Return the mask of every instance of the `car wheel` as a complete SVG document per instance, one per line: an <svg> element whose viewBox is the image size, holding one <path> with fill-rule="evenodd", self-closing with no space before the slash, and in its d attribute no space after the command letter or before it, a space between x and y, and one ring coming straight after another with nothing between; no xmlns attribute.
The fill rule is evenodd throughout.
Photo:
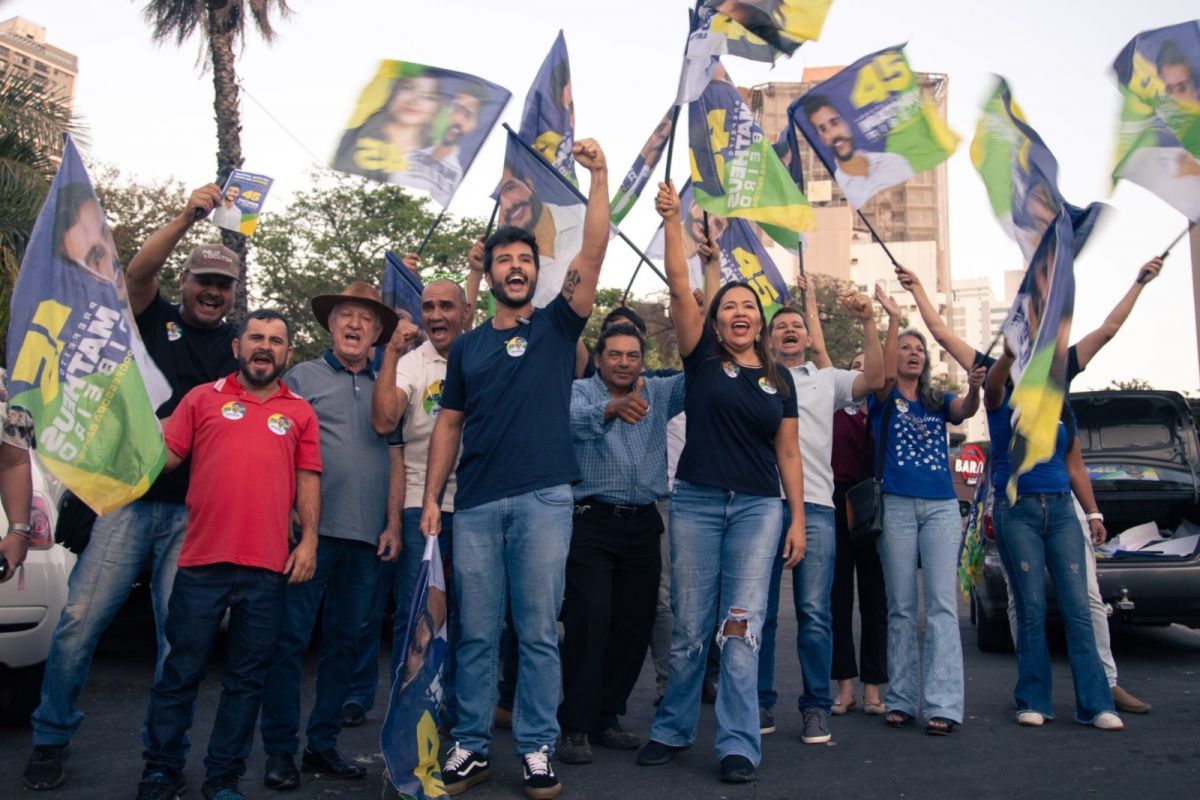
<svg viewBox="0 0 1200 800"><path fill-rule="evenodd" d="M32 714L40 702L41 689L45 666L43 663L34 666L18 669L5 669L0 680L0 721L5 724L28 725Z"/></svg>
<svg viewBox="0 0 1200 800"><path fill-rule="evenodd" d="M1015 651L1013 644L1007 618L994 619L987 616L980 605L976 603L975 612L975 617L977 640L977 645L980 651L987 653L1010 653Z"/></svg>

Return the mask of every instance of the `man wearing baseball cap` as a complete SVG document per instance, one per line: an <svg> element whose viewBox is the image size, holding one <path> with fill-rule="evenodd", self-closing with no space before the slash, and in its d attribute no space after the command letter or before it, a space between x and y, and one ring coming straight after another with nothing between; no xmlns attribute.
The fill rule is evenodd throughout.
<svg viewBox="0 0 1200 800"><path fill-rule="evenodd" d="M324 597L324 613L314 701L305 731L307 743L301 759L302 770L335 779L362 779L366 769L341 756L336 746L341 727L341 709L349 691L361 629L370 612L382 561L394 561L400 554L400 494L404 485L404 468L399 459L391 460L390 437L377 435L372 426L372 399L376 382L370 349L387 344L400 321L396 313L381 301L378 290L358 280L339 293L314 296L311 307L319 323L331 334L331 345L321 357L296 365L282 378L287 388L310 404L317 414L323 471L315 573L311 581L287 586L285 615L265 679L260 729L267 759L263 785L276 791L296 788L301 780L294 760L299 746L302 663ZM396 503L389 502L389 490L396 491Z"/></svg>
<svg viewBox="0 0 1200 800"><path fill-rule="evenodd" d="M58 623L47 662L40 704L32 718L34 750L23 777L29 789L51 789L64 784L66 748L85 715L76 707L97 642L124 601L148 561L151 566L151 589L158 640L157 679L166 653L164 622L187 518L185 506L189 470L186 461L177 471L162 474L141 499L95 520L89 542L70 575L67 604ZM126 268L126 282L131 307L146 348L172 387L172 396L156 411L160 419L169 417L185 394L195 386L212 382L238 369L232 347L236 329L223 319L230 307L241 261L236 253L218 244L200 245L187 256L180 278L180 305L171 304L159 291L158 277L162 267L188 230L220 203L221 191L214 183L195 190L177 216L148 238Z"/></svg>

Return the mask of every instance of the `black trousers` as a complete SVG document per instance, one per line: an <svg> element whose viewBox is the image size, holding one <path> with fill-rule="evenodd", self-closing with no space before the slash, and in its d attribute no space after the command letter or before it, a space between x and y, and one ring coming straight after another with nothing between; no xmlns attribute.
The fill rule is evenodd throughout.
<svg viewBox="0 0 1200 800"><path fill-rule="evenodd" d="M564 733L593 733L611 726L626 710L627 700L639 676L648 649L655 615L661 568L660 539L664 523L653 504L628 517L615 517L610 507L581 501L576 507L572 537L566 569L566 586L562 613L565 635L561 651L564 697L557 714Z"/></svg>
<svg viewBox="0 0 1200 800"><path fill-rule="evenodd" d="M878 552L874 545L855 548L850 538L845 506L846 494L852 483L836 482L834 496L836 535L836 553L833 585L831 595L833 647L831 678L837 680L850 679L860 674L856 666L853 633L853 618L855 575L857 579L861 633L861 682L876 685L888 682L887 653L887 606L883 572Z"/></svg>

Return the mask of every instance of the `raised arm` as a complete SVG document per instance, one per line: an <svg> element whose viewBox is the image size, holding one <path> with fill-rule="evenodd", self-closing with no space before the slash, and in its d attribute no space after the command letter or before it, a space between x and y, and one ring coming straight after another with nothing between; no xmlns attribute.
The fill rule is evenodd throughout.
<svg viewBox="0 0 1200 800"><path fill-rule="evenodd" d="M978 411L980 403L980 389L987 375L987 369L982 366L969 369L968 378L968 391L965 395L957 397L950 405L949 416L952 420L964 421L973 416Z"/></svg>
<svg viewBox="0 0 1200 800"><path fill-rule="evenodd" d="M895 302L883 289L881 285L877 284L874 291L874 297L888 315L889 319L888 327L882 351L883 385L876 393L877 400L882 401L887 397L895 383L898 357L898 338L900 319L899 307Z"/></svg>
<svg viewBox="0 0 1200 800"><path fill-rule="evenodd" d="M803 316L809 340L809 347L811 359L818 369L825 369L834 366L828 353L819 314L819 310L815 290L810 287L806 275L800 274L797 279L797 286L805 300L805 307L803 311Z"/></svg>
<svg viewBox="0 0 1200 800"><path fill-rule="evenodd" d="M420 529L424 536L438 536L441 531L441 501L444 490L457 456L463 428L464 414L460 411L442 407L438 415L431 436L427 464L427 470Z"/></svg>
<svg viewBox="0 0 1200 800"><path fill-rule="evenodd" d="M416 325L406 319L402 318L385 348L379 371L375 381L372 396L372 426L378 436L387 436L395 430L408 405L409 399L406 393L397 387L397 369L398 361L418 332Z"/></svg>
<svg viewBox="0 0 1200 800"><path fill-rule="evenodd" d="M913 295L923 322L939 345L944 349L967 371L973 367L976 349L964 340L955 335L939 314L937 310L925 292L915 273L901 266L896 266L895 273L902 287Z"/></svg>
<svg viewBox="0 0 1200 800"><path fill-rule="evenodd" d="M1005 344L1004 352L988 372L984 388L983 401L984 406L987 411L995 411L1003 404L1006 393L1006 385L1014 359L1013 355Z"/></svg>
<svg viewBox="0 0 1200 800"><path fill-rule="evenodd" d="M1085 368L1092 358L1110 341L1114 338L1128 317L1146 285L1158 276L1163 265L1163 258L1155 256L1139 268L1137 277L1132 285L1098 328L1090 332L1076 343L1076 353L1080 369Z"/></svg>
<svg viewBox="0 0 1200 800"><path fill-rule="evenodd" d="M607 249L610 227L610 214L607 167L604 154L599 145L593 139L585 139L575 143L573 152L576 162L589 170L591 179L584 223L582 247L571 263L563 283L562 293L579 317L588 317L592 311L600 270Z"/></svg>
<svg viewBox="0 0 1200 800"><path fill-rule="evenodd" d="M463 333L473 329L478 308L479 291L484 272L484 241L482 237L475 241L468 254L468 272L464 287L468 312L463 327Z"/></svg>
<svg viewBox="0 0 1200 800"><path fill-rule="evenodd" d="M839 303L863 325L863 351L864 361L863 370L855 377L853 385L853 396L856 401L860 401L870 393L877 391L884 386L883 352L879 339L874 317L874 309L869 298L859 292L848 292L838 298ZM809 291L807 296L812 297L815 292ZM810 340L813 331L810 327ZM824 359L830 363L827 355Z"/></svg>
<svg viewBox="0 0 1200 800"><path fill-rule="evenodd" d="M703 317L721 285L720 276L721 263L719 247L714 237L710 234L698 246L698 253L702 260L702 274L703 286L701 290L702 298L698 301Z"/></svg>
<svg viewBox="0 0 1200 800"><path fill-rule="evenodd" d="M678 346L681 357L689 356L700 340L703 328L703 311L699 308L690 286L687 265L683 245L679 198L672 183L660 183L656 203L656 209L663 220L664 234L664 262L670 297L670 316L675 329ZM712 301L707 299L706 306Z"/></svg>
<svg viewBox="0 0 1200 800"><path fill-rule="evenodd" d="M126 268L126 283L131 309L135 315L145 310L153 300L158 290L157 276L175 247L191 227L210 213L221 201L221 190L216 184L210 183L195 190L191 193L185 206L171 221L151 234L132 258Z"/></svg>

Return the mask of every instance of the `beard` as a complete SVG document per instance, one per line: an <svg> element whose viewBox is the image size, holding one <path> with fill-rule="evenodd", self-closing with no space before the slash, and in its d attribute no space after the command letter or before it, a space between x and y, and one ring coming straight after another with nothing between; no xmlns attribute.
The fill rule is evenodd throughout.
<svg viewBox="0 0 1200 800"><path fill-rule="evenodd" d="M531 302L536 290L537 284L537 273L529 282L524 298L519 299L509 294L503 281L499 282L493 282L492 292L496 302L509 308L521 308Z"/></svg>
<svg viewBox="0 0 1200 800"><path fill-rule="evenodd" d="M239 378L244 385L253 388L262 388L270 385L276 381L283 371L285 365L273 361L270 369L261 377L254 371L262 368L251 360L239 355L237 359L239 370Z"/></svg>

